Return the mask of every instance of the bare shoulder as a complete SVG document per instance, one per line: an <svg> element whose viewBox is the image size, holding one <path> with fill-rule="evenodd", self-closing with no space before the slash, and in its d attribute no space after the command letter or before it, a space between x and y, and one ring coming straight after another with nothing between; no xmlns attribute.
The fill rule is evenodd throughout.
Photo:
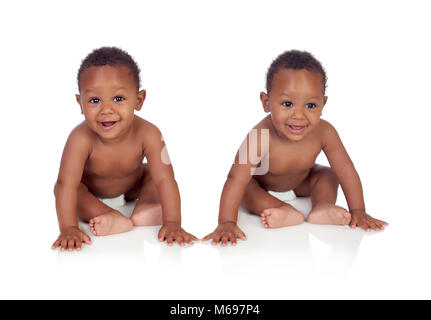
<svg viewBox="0 0 431 320"><path fill-rule="evenodd" d="M60 166L59 181L72 179L73 180L78 177L80 179L84 165L86 161L92 152L93 149L94 133L82 122L71 131L64 148Z"/></svg>
<svg viewBox="0 0 431 320"><path fill-rule="evenodd" d="M248 150L244 148L257 151L257 155L260 157L264 156L268 153L269 149L269 142L271 134L271 121L269 117L266 117L263 119L250 130L247 136L242 145L243 150Z"/></svg>
<svg viewBox="0 0 431 320"><path fill-rule="evenodd" d="M264 118L257 124L252 128L260 131L267 129L271 129L271 122L270 115L269 115Z"/></svg>
<svg viewBox="0 0 431 320"><path fill-rule="evenodd" d="M330 133L336 131L333 125L329 122L323 119L320 119L319 125L319 129L324 131L320 131L323 133Z"/></svg>
<svg viewBox="0 0 431 320"><path fill-rule="evenodd" d="M144 145L157 141L161 141L162 137L162 136L161 132L157 126L150 122L146 120L135 115L134 123L136 128L137 134L142 140L141 140Z"/></svg>
<svg viewBox="0 0 431 320"><path fill-rule="evenodd" d="M340 139L339 138L337 131L333 125L329 122L325 120L321 119L318 126L319 136L321 137L322 141L322 146L323 148L329 144Z"/></svg>
<svg viewBox="0 0 431 320"><path fill-rule="evenodd" d="M250 132L256 132L258 137L266 136L270 136L273 134L273 130L272 123L270 117L271 116L267 116L254 126Z"/></svg>
<svg viewBox="0 0 431 320"><path fill-rule="evenodd" d="M85 122L82 122L74 128L71 132L68 139L68 144L75 144L79 145L83 148L86 148L91 149L93 141L95 135L94 134L84 123Z"/></svg>

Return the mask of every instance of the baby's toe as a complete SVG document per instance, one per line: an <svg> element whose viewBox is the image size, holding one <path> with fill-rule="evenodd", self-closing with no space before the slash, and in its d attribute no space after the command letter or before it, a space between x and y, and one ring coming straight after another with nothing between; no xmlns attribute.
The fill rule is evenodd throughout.
<svg viewBox="0 0 431 320"><path fill-rule="evenodd" d="M271 215L271 211L270 209L266 209L262 212L261 216L265 218L270 215Z"/></svg>
<svg viewBox="0 0 431 320"><path fill-rule="evenodd" d="M100 223L101 221L101 216L97 216L91 219L92 220L94 224Z"/></svg>

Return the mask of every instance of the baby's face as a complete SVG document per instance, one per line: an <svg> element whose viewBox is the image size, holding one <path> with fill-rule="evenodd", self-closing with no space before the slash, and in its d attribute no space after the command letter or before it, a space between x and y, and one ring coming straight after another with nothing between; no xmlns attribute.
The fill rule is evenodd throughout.
<svg viewBox="0 0 431 320"><path fill-rule="evenodd" d="M316 127L319 122L322 111L327 99L323 92L324 91L322 77L319 73L307 71L307 70L281 69L275 73L272 84L272 88L269 94L261 93L261 98L265 112L271 112L271 120L276 130L279 135L293 141L300 141L311 131Z"/></svg>
<svg viewBox="0 0 431 320"><path fill-rule="evenodd" d="M80 95L76 95L77 100L85 117L85 122L88 127L99 136L107 140L114 140L122 137L128 133L132 126L134 115L134 110L140 110L145 98L145 90L138 92L134 79L130 71L127 67L121 66L115 67L106 65L98 67L90 67L83 72L80 79Z"/></svg>

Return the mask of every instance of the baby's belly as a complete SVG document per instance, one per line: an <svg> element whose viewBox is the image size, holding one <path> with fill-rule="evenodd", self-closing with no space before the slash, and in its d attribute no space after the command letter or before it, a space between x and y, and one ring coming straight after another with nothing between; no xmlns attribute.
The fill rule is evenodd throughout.
<svg viewBox="0 0 431 320"><path fill-rule="evenodd" d="M141 170L132 174L121 177L101 177L93 175L84 175L82 181L87 187L96 197L103 198L112 198L117 197L139 186L142 179L143 172Z"/></svg>
<svg viewBox="0 0 431 320"><path fill-rule="evenodd" d="M278 192L282 192L286 191L293 190L299 186L307 177L309 173L309 170L303 172L294 174L290 174L276 175L269 173L265 175L259 176L254 176L254 177L264 189Z"/></svg>

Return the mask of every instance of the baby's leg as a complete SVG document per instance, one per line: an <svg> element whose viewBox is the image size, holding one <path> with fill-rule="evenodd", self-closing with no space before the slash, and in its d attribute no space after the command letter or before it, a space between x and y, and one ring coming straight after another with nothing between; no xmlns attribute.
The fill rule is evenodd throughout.
<svg viewBox="0 0 431 320"><path fill-rule="evenodd" d="M121 214L120 212L109 207L92 194L85 185L81 183L78 189L77 214L84 221L89 222L90 230L94 235L100 236L130 231L133 226L132 222Z"/></svg>
<svg viewBox="0 0 431 320"><path fill-rule="evenodd" d="M297 196L310 196L312 203L312 209L308 216L308 222L318 224L346 225L350 222L351 216L349 212L343 208L335 205L339 183L337 178L330 167L315 165L311 170L309 175L305 181L300 186L294 190Z"/></svg>
<svg viewBox="0 0 431 320"><path fill-rule="evenodd" d="M261 216L261 222L265 228L274 228L295 225L302 223L304 220L304 216L292 206L270 195L267 191L260 187L259 183L253 178L252 178L245 191L241 204L251 212Z"/></svg>
<svg viewBox="0 0 431 320"><path fill-rule="evenodd" d="M125 194L125 199L136 198L136 193L138 199L130 219L135 226L139 226L162 225L162 211L160 201L156 187L151 177L147 164L144 164L144 170L143 177L139 186L137 190L131 190L131 192Z"/></svg>

